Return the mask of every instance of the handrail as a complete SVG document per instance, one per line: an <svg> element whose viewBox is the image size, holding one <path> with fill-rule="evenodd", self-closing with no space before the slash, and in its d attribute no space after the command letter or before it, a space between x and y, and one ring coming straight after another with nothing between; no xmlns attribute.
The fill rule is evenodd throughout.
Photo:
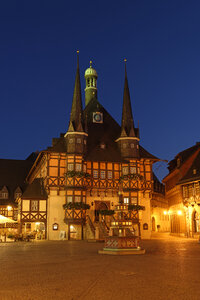
<svg viewBox="0 0 200 300"><path fill-rule="evenodd" d="M87 215L88 225L89 223L90 228L94 235L95 235L95 228L93 223L89 215Z"/></svg>

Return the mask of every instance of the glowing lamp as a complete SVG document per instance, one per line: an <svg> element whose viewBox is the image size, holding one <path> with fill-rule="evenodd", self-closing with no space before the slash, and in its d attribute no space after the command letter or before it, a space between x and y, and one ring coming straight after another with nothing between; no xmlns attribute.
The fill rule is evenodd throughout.
<svg viewBox="0 0 200 300"><path fill-rule="evenodd" d="M177 213L179 216L182 215L182 211L180 210L178 210Z"/></svg>
<svg viewBox="0 0 200 300"><path fill-rule="evenodd" d="M7 206L7 210L10 211L12 210L12 207L11 206Z"/></svg>

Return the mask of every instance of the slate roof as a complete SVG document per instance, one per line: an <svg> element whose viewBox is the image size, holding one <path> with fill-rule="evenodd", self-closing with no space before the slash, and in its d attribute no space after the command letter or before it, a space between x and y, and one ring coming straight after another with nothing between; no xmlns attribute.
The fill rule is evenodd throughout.
<svg viewBox="0 0 200 300"><path fill-rule="evenodd" d="M12 205L15 203L15 199L14 194L17 187L20 187L22 191L23 192L26 186L26 180L25 182L26 177L34 162L36 155L31 155L33 156L30 156L25 160L1 159L0 160L0 188L1 190L3 186L6 186L8 190L9 195L9 199L0 199L0 205Z"/></svg>
<svg viewBox="0 0 200 300"><path fill-rule="evenodd" d="M22 196L22 199L47 199L47 194L44 188L43 181L41 178L36 178L32 183L28 185L25 191Z"/></svg>
<svg viewBox="0 0 200 300"><path fill-rule="evenodd" d="M164 184L161 183L155 174L154 172L153 175L153 191L157 193L162 193L164 196L165 192L165 188Z"/></svg>
<svg viewBox="0 0 200 300"><path fill-rule="evenodd" d="M117 143L115 141L120 137L121 129L120 125L115 121L112 117L100 103L95 98L90 101L84 110L84 119L85 119L88 136L87 141L87 149L86 160L93 161L101 161L120 162L125 160L121 156ZM52 146L47 148L47 151L55 152L59 153L66 152L66 141L63 132L59 138L54 138ZM144 158L148 159L159 160L158 158L150 153L140 145L139 151L140 153L140 158ZM93 123L93 112L103 112L103 123ZM100 148L102 144L105 144L105 149Z"/></svg>

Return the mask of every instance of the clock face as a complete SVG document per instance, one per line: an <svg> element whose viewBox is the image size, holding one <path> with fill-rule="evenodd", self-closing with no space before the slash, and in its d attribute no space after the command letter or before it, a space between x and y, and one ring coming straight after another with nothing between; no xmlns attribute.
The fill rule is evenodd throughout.
<svg viewBox="0 0 200 300"><path fill-rule="evenodd" d="M93 115L93 123L103 123L103 114L99 112L94 112Z"/></svg>

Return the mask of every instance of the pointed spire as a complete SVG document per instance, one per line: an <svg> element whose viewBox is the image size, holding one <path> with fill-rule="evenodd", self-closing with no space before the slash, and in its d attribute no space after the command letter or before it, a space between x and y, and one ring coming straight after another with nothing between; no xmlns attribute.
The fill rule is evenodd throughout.
<svg viewBox="0 0 200 300"><path fill-rule="evenodd" d="M71 112L70 117L70 124L71 122L75 131L79 129L79 131L83 131L82 125L83 117L82 101L81 94L80 72L79 69L79 51L77 51L77 66L75 82L73 97ZM68 131L73 127L71 126L70 125Z"/></svg>
<svg viewBox="0 0 200 300"><path fill-rule="evenodd" d="M134 130L134 125L132 111L130 96L129 88L128 83L126 65L126 59L124 59L125 65L125 78L124 87L123 104L122 121L122 127L126 132L128 136L131 130L132 130L132 135Z"/></svg>

